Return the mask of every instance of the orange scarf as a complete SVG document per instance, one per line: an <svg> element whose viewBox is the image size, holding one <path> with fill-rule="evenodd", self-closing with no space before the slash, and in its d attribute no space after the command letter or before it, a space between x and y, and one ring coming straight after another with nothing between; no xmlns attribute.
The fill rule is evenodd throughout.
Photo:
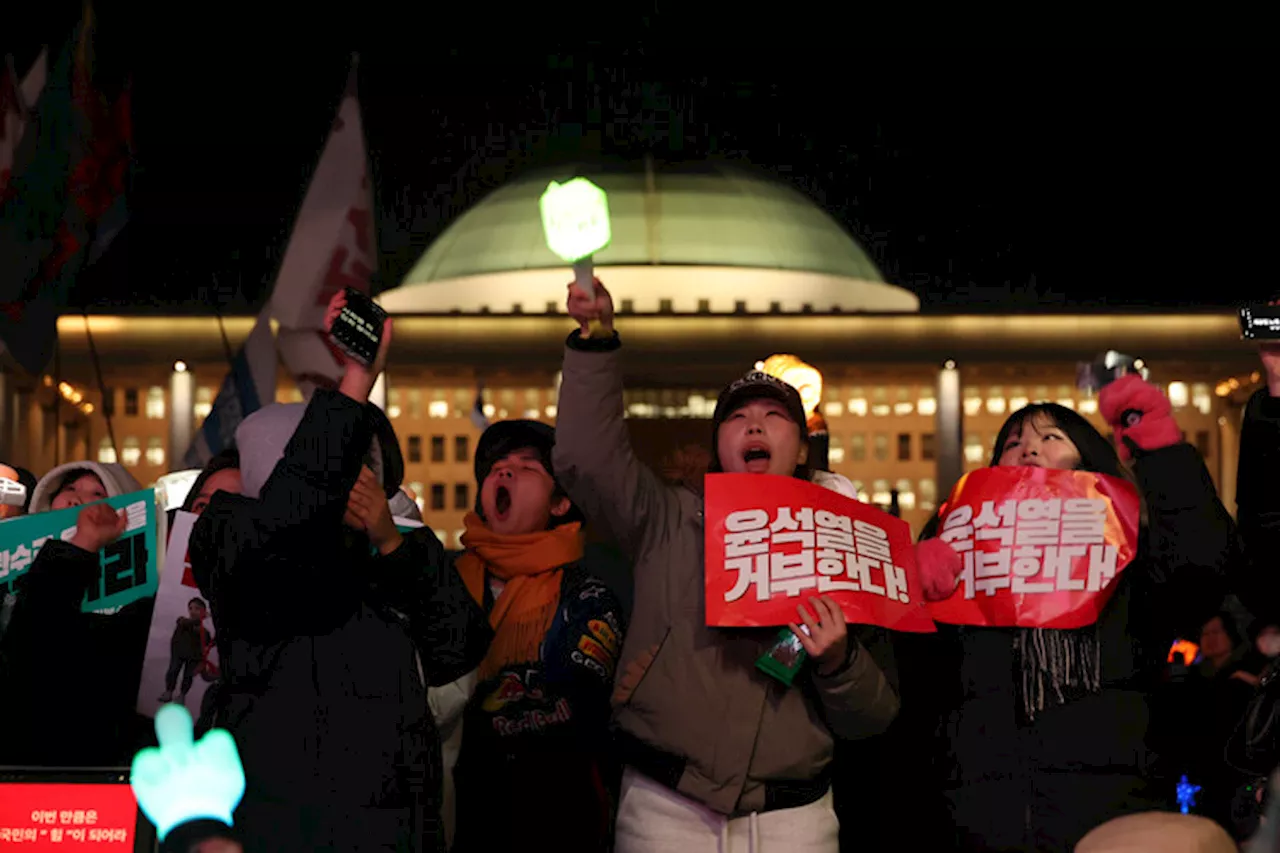
<svg viewBox="0 0 1280 853"><path fill-rule="evenodd" d="M582 558L584 539L579 522L564 524L549 530L519 535L502 535L492 532L474 512L464 518L465 532L461 539L465 552L456 560L456 567L468 591L475 601L483 606L487 574L491 574L507 584L488 617L496 636L479 668L478 678L482 682L496 674L503 666L538 660L542 641L554 620L558 607L563 567Z"/></svg>

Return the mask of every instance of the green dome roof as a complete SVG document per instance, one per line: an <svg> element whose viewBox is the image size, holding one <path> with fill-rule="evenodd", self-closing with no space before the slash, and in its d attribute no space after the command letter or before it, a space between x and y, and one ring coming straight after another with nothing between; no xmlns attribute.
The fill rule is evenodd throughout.
<svg viewBox="0 0 1280 853"><path fill-rule="evenodd" d="M495 190L453 222L416 263L402 284L411 285L490 274L566 267L544 244L538 202L549 181L585 176L608 192L612 225L612 244L594 257L596 266L670 265L732 267L809 272L882 284L882 275L861 247L832 217L799 192L780 182L731 167L704 163L694 167L662 167L648 175L638 163L628 168L571 167L526 174Z"/></svg>

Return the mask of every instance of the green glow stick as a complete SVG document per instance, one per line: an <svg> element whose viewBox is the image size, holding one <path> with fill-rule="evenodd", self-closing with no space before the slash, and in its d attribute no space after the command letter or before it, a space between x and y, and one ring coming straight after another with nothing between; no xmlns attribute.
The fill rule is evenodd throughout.
<svg viewBox="0 0 1280 853"><path fill-rule="evenodd" d="M192 718L184 705L167 704L156 713L155 725L159 747L143 749L134 757L130 782L140 807L156 827L161 842L176 826L196 820L214 820L231 827L233 812L244 795L246 782L234 738L225 730L213 729L197 742L193 740Z"/></svg>
<svg viewBox="0 0 1280 853"><path fill-rule="evenodd" d="M610 245L611 231L607 195L604 190L585 178L578 177L562 184L552 181L540 198L540 209L546 243L552 252L574 267L576 284L590 296L594 296L592 255Z"/></svg>

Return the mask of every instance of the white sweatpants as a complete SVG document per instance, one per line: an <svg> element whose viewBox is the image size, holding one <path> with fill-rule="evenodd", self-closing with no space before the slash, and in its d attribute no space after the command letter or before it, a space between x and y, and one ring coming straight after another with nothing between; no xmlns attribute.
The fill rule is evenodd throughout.
<svg viewBox="0 0 1280 853"><path fill-rule="evenodd" d="M615 853L838 853L838 824L829 790L822 798L806 806L772 811L731 819L719 814L628 767L624 770L615 839Z"/></svg>

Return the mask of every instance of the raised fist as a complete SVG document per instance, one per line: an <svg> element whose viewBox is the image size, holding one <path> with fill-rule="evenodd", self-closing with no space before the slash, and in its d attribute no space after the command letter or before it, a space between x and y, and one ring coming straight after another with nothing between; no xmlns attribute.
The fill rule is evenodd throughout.
<svg viewBox="0 0 1280 853"><path fill-rule="evenodd" d="M591 322L597 322L605 332L611 333L613 329L614 309L612 297L597 277L594 281L594 295L589 295L574 283L568 284L567 314L578 323L583 337L589 337Z"/></svg>
<svg viewBox="0 0 1280 853"><path fill-rule="evenodd" d="M100 502L83 507L77 516L76 533L69 542L87 551L96 553L117 540L125 531L127 524L127 516L125 510L116 510L107 504Z"/></svg>

